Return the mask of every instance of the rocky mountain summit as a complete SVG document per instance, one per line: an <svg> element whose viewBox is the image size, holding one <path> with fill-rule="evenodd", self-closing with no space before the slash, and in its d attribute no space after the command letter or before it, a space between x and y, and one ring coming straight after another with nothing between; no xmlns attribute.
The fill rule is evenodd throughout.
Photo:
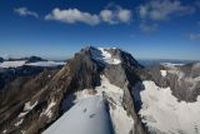
<svg viewBox="0 0 200 134"><path fill-rule="evenodd" d="M75 134L142 134L158 134L189 133L196 134L200 133L200 118L198 115L200 112L200 64L198 63L180 66L170 65L161 65L158 67L145 68L134 59L131 54L120 49L116 48L105 49L105 48L86 47L82 49L71 58L63 67L51 69L45 69L33 75L29 75L17 76L0 89L5 92L0 92L0 132L6 134L20 133L25 134L35 134L39 133L50 134L60 134L64 133ZM25 66L28 68L31 66ZM0 82L4 80L4 77Z"/></svg>

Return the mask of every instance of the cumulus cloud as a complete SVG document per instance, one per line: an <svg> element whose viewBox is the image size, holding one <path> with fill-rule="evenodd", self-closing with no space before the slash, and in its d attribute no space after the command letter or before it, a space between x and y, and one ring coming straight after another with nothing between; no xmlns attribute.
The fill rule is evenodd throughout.
<svg viewBox="0 0 200 134"><path fill-rule="evenodd" d="M100 12L100 16L103 21L108 23L111 24L126 23L132 22L131 21L132 17L132 13L131 11L127 9L123 9L120 7L114 10L109 9L105 9Z"/></svg>
<svg viewBox="0 0 200 134"><path fill-rule="evenodd" d="M79 23L83 23L91 25L96 25L102 23L102 22L112 24L124 23L128 23L131 21L132 15L131 11L127 9L124 9L120 7L117 8L113 10L109 9L105 9L101 10L98 14L92 14L88 12L84 12L79 10L80 9L73 8L75 9L64 9L62 10L58 8L53 9L52 12L45 16L45 20L53 20L62 22L72 24L79 22Z"/></svg>
<svg viewBox="0 0 200 134"><path fill-rule="evenodd" d="M193 13L195 10L195 8L190 6L183 5L179 0L154 0L140 6L139 9L139 13L141 17L141 18L146 19L146 18L154 20L164 20L168 19L173 15L178 15L180 16Z"/></svg>
<svg viewBox="0 0 200 134"><path fill-rule="evenodd" d="M200 40L200 33L191 33L189 36L190 39L193 40Z"/></svg>
<svg viewBox="0 0 200 134"><path fill-rule="evenodd" d="M21 16L32 16L36 18L40 17L39 16L36 12L28 10L26 7L19 7L21 8L16 8L15 7L14 12Z"/></svg>
<svg viewBox="0 0 200 134"><path fill-rule="evenodd" d="M73 9L68 9L62 10L58 8L55 8L51 13L46 16L45 17L46 20L54 20L66 23L70 23L70 24L78 22L87 23L85 24L94 25L99 24L100 21L98 16L94 14L94 15L91 14L86 12L82 12L79 10L75 8Z"/></svg>
<svg viewBox="0 0 200 134"><path fill-rule="evenodd" d="M100 15L103 21L111 24L114 24L115 22L113 14L114 13L110 10L104 9L106 10L102 10L100 13Z"/></svg>

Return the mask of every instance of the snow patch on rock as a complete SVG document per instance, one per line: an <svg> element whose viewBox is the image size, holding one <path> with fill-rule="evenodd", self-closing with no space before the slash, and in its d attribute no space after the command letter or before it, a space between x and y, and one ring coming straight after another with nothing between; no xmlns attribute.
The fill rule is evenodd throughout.
<svg viewBox="0 0 200 134"><path fill-rule="evenodd" d="M38 103L38 101L35 101L31 106L31 102L30 101L26 103L25 104L24 111L29 111L33 109Z"/></svg>
<svg viewBox="0 0 200 134"><path fill-rule="evenodd" d="M160 70L161 75L164 77L166 77L167 73L167 71L165 70Z"/></svg>
<svg viewBox="0 0 200 134"><path fill-rule="evenodd" d="M142 102L143 102L141 110L139 112L143 122L144 123L148 126L149 130L153 132L163 132L168 134L177 133L186 133L199 134L200 132L200 115L199 117L200 109L200 96L198 97L196 102L190 103L188 103L184 101L178 102L177 98L173 96L171 91L169 87L167 88L161 88L155 85L156 84L152 81L144 81L143 83L146 89L140 92Z"/></svg>
<svg viewBox="0 0 200 134"><path fill-rule="evenodd" d="M14 124L16 127L22 124L24 120L25 119L21 119Z"/></svg>
<svg viewBox="0 0 200 134"><path fill-rule="evenodd" d="M55 101L51 101L51 102L48 106L45 111L40 114L40 116L46 115L48 118L51 118L53 114L51 110L54 105L55 107L56 103Z"/></svg>
<svg viewBox="0 0 200 134"><path fill-rule="evenodd" d="M2 131L3 134L7 133L7 129L6 129Z"/></svg>
<svg viewBox="0 0 200 134"><path fill-rule="evenodd" d="M101 51L103 58L103 59L106 63L111 64L120 64L121 62L121 60L116 58L112 57L111 53L109 53L106 49L102 48L97 48Z"/></svg>
<svg viewBox="0 0 200 134"><path fill-rule="evenodd" d="M133 129L134 123L134 121L132 117L127 114L127 112L122 105L123 97L124 94L123 89L120 88L110 83L108 79L104 76L101 76L101 84L100 86L95 88L97 90L98 94L102 94L106 96L109 106L109 111L112 122L114 129L115 133L118 134L129 134L129 132Z"/></svg>
<svg viewBox="0 0 200 134"><path fill-rule="evenodd" d="M99 94L104 94L104 93L115 101L115 104L116 102L119 106L120 105L122 104L123 94L124 94L123 89L120 88L110 83L108 79L103 75L101 77L101 85L96 87L95 89L98 93Z"/></svg>
<svg viewBox="0 0 200 134"><path fill-rule="evenodd" d="M96 49L95 47L94 50L93 48L91 52L92 54L92 58L95 60L103 62L103 63L116 65L121 63L121 60L117 58L113 57L113 55L107 50L103 48L98 48Z"/></svg>
<svg viewBox="0 0 200 134"><path fill-rule="evenodd" d="M27 132L25 130L21 130L21 134L25 134Z"/></svg>
<svg viewBox="0 0 200 134"><path fill-rule="evenodd" d="M35 101L31 106L31 102L30 101L26 103L25 104L25 105L23 109L23 113L22 111L18 116L18 118L21 118L28 114L38 103L38 101Z"/></svg>

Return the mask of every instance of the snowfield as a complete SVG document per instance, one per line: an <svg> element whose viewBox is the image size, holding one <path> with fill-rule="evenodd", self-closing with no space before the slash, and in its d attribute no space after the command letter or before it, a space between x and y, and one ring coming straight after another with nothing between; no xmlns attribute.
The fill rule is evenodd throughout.
<svg viewBox="0 0 200 134"><path fill-rule="evenodd" d="M106 110L106 108L102 97L100 96L93 96L85 99L83 99L76 104L67 112L62 116L53 124L45 131L44 130L43 134L61 134L65 133L74 134L111 134L112 132L112 127L110 123L109 116Z"/></svg>
<svg viewBox="0 0 200 134"><path fill-rule="evenodd" d="M146 124L151 132L160 132L170 134L199 134L200 132L200 115L199 117L200 109L200 95L195 103L188 103L183 101L179 102L178 101L172 94L170 88L161 88L155 85L156 84L152 81L144 81L143 83L146 89L140 92L142 102L143 102L141 110L139 112L143 122Z"/></svg>
<svg viewBox="0 0 200 134"><path fill-rule="evenodd" d="M95 88L95 90L93 89L85 89L81 91L75 93L76 98L74 101L75 105L71 107L71 108L46 130L45 129L44 134L60 134L64 133L75 134L112 134L113 132L116 134L129 134L130 130L132 130L134 125L134 121L133 121L132 117L128 116L126 111L123 107L122 104L123 90L116 86L111 84L107 78L103 76L101 76L101 85ZM105 104L105 101L109 102L108 103L108 108Z"/></svg>
<svg viewBox="0 0 200 134"><path fill-rule="evenodd" d="M64 65L67 63L63 62L48 61L42 61L31 63L25 63L28 61L24 60L21 60L17 61L5 61L2 63L0 63L0 68L15 68L20 67L25 65L27 66L31 66L46 67L55 67L60 65Z"/></svg>
<svg viewBox="0 0 200 134"><path fill-rule="evenodd" d="M66 63L65 62L61 62L49 61L41 61L39 62L29 63L25 65L31 66L35 66L44 67L53 67L56 66L54 67L61 65L65 65Z"/></svg>
<svg viewBox="0 0 200 134"><path fill-rule="evenodd" d="M5 61L2 63L0 63L0 68L14 68L19 67L25 65L26 61L24 60L20 61Z"/></svg>

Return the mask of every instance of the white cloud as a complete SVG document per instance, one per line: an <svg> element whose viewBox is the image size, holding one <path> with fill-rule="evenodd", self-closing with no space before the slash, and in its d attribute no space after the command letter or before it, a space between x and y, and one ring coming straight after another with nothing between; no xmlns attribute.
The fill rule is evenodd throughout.
<svg viewBox="0 0 200 134"><path fill-rule="evenodd" d="M178 15L180 16L193 13L195 10L196 9L190 6L183 5L179 0L153 0L155 1L151 1L145 4L140 6L139 9L139 13L141 17L141 18L145 19L148 18L154 20L162 20L171 19L169 18L173 15Z"/></svg>
<svg viewBox="0 0 200 134"><path fill-rule="evenodd" d="M52 12L45 17L46 20L55 20L60 21L66 23L72 24L73 23L80 22L85 23L91 25L95 25L99 24L100 21L98 16L94 14L94 15L91 14L86 12L82 12L79 10L75 8L74 9L70 9L60 10L59 8L55 8Z"/></svg>
<svg viewBox="0 0 200 134"><path fill-rule="evenodd" d="M66 23L73 24L79 22L79 23L83 23L91 25L96 25L102 23L102 22L110 24L127 23L129 23L130 22L132 18L132 14L130 10L121 8L122 7L119 7L113 10L109 9L105 9L101 10L99 14L92 14L87 12L83 12L78 9L74 8L75 9L64 9L62 10L58 8L55 8L52 12L45 16L45 20L54 20Z"/></svg>
<svg viewBox="0 0 200 134"><path fill-rule="evenodd" d="M132 14L130 10L124 9L120 9L118 13L118 17L121 22L128 23L131 21Z"/></svg>
<svg viewBox="0 0 200 134"><path fill-rule="evenodd" d="M103 21L108 23L112 24L116 23L114 19L114 16L112 11L107 9L103 10L100 12L100 15Z"/></svg>
<svg viewBox="0 0 200 134"><path fill-rule="evenodd" d="M190 39L193 40L200 40L200 33L191 33L189 36Z"/></svg>
<svg viewBox="0 0 200 134"><path fill-rule="evenodd" d="M105 9L100 12L100 16L103 21L108 23L111 24L126 23L130 23L132 18L132 13L131 11L127 9L123 9L120 7L114 10L106 9Z"/></svg>
<svg viewBox="0 0 200 134"><path fill-rule="evenodd" d="M16 8L15 7L14 12L20 15L21 16L32 16L36 18L40 17L39 16L36 12L28 10L26 7L19 7L21 8Z"/></svg>

